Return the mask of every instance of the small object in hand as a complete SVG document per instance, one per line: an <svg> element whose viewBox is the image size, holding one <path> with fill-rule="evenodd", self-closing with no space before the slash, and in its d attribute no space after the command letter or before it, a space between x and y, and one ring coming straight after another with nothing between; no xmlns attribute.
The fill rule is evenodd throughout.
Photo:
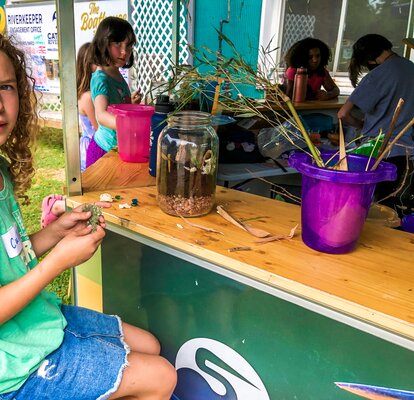
<svg viewBox="0 0 414 400"><path fill-rule="evenodd" d="M126 203L125 203L121 204L119 204L119 208L122 209L127 209L132 207L128 204Z"/></svg>
<svg viewBox="0 0 414 400"><path fill-rule="evenodd" d="M103 202L113 202L113 196L108 193L104 193L100 195L100 201Z"/></svg>
<svg viewBox="0 0 414 400"><path fill-rule="evenodd" d="M132 93L131 98L131 103L133 104L137 104L141 103L142 98L142 94L141 94L140 90L136 90L136 91Z"/></svg>
<svg viewBox="0 0 414 400"><path fill-rule="evenodd" d="M134 207L139 205L138 200L139 199L134 198L133 200L132 198L131 205L132 206Z"/></svg>
<svg viewBox="0 0 414 400"><path fill-rule="evenodd" d="M92 227L92 231L95 232L99 223L100 216L102 216L102 208L99 207L94 204L87 204L83 206L83 211L86 212L90 211L91 212L91 216L88 221L88 222Z"/></svg>

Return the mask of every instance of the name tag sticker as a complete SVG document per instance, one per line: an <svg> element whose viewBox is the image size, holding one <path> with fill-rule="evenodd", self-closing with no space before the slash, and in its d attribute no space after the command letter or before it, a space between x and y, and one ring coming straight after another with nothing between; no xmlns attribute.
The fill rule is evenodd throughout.
<svg viewBox="0 0 414 400"><path fill-rule="evenodd" d="M10 258L13 258L19 255L22 250L23 247L21 239L16 226L15 224L10 230L3 235L1 237L4 245L6 249L7 253Z"/></svg>

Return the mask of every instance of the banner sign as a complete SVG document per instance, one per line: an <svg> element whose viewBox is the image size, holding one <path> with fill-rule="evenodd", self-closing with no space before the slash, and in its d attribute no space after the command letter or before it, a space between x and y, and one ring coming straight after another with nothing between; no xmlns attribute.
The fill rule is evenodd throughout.
<svg viewBox="0 0 414 400"><path fill-rule="evenodd" d="M16 38L18 42L27 54L30 54L32 73L35 80L35 86L36 90L47 93L60 94L58 40L56 6L54 1L50 3L10 5L6 7L6 18L8 34ZM75 2L74 7L76 53L82 44L93 39L97 27L102 19L108 16L116 16L126 19L128 18L128 7L127 0L100 0L102 1Z"/></svg>
<svg viewBox="0 0 414 400"><path fill-rule="evenodd" d="M80 46L86 42L91 41L96 31L96 28L103 19L109 16L115 16L123 19L128 20L128 7L127 0L114 0L110 1L103 1L81 2L75 3L74 7L75 19L76 49L76 53Z"/></svg>
<svg viewBox="0 0 414 400"><path fill-rule="evenodd" d="M0 34L2 34L5 32L6 24L6 16L4 7L5 5L5 0L0 0Z"/></svg>
<svg viewBox="0 0 414 400"><path fill-rule="evenodd" d="M36 83L35 87L37 91L56 93L60 92L58 60L58 47L56 17L56 9L54 4L30 4L30 5L11 7L6 5L7 23L7 28L8 34L16 39L27 55L30 54L32 73Z"/></svg>

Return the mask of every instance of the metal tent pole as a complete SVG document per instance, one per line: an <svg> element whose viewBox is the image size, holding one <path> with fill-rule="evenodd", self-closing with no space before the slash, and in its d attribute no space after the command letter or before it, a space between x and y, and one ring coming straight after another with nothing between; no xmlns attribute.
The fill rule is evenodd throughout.
<svg viewBox="0 0 414 400"><path fill-rule="evenodd" d="M59 53L59 66L61 91L62 115L65 158L66 168L66 179L67 195L71 196L82 194L80 164L79 137L77 100L76 79L76 66L74 16L74 2L67 0L56 0Z"/></svg>
<svg viewBox="0 0 414 400"><path fill-rule="evenodd" d="M180 34L179 29L180 31L180 0L173 0L172 25L172 63L174 67L179 66L179 52Z"/></svg>

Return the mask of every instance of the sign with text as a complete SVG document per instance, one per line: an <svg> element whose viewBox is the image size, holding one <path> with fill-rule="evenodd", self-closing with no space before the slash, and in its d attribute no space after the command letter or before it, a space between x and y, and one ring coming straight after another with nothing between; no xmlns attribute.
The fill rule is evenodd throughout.
<svg viewBox="0 0 414 400"><path fill-rule="evenodd" d="M17 5L6 6L6 14L7 30L10 35L16 38L21 46L30 57L33 77L35 78L35 87L37 91L60 94L58 40L56 7L54 2L49 3ZM100 0L102 1L78 2L74 4L74 15L76 52L83 43L92 40L97 27L102 19L108 16L116 16L126 19L128 18L128 9L127 0Z"/></svg>
<svg viewBox="0 0 414 400"><path fill-rule="evenodd" d="M6 20L8 33L16 39L27 55L30 54L32 73L36 83L36 90L44 92L59 93L60 88L59 79L58 54L58 42L56 18L56 9L54 4L42 4L38 5L32 4L31 5L6 7Z"/></svg>
<svg viewBox="0 0 414 400"><path fill-rule="evenodd" d="M128 18L128 7L127 0L112 0L108 1L101 1L83 2L75 3L74 7L75 18L76 52L82 44L92 40L98 26L103 19L109 16L115 16L127 20Z"/></svg>

